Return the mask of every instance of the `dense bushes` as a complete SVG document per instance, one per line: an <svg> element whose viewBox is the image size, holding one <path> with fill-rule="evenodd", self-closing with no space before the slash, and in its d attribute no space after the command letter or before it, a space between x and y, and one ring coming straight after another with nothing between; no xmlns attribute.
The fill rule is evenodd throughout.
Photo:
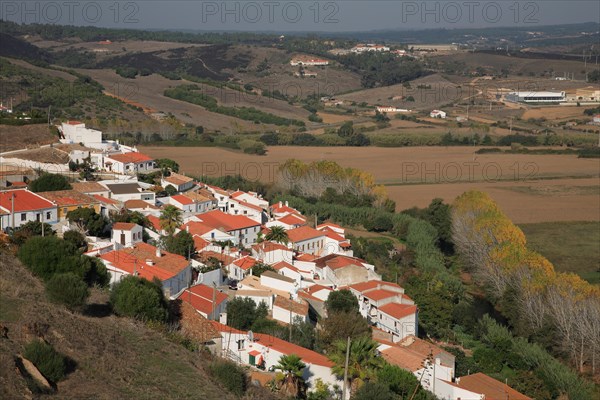
<svg viewBox="0 0 600 400"><path fill-rule="evenodd" d="M99 214L92 208L83 208L83 207L68 212L66 216L70 223L81 223L91 236L102 236L106 235L109 222L105 217Z"/></svg>
<svg viewBox="0 0 600 400"><path fill-rule="evenodd" d="M131 317L142 320L151 321L166 322L168 315L168 308L162 289L160 282L153 281L153 282L130 275L125 277L113 287L111 292L110 301L114 311L118 315Z"/></svg>
<svg viewBox="0 0 600 400"><path fill-rule="evenodd" d="M26 359L32 362L45 378L54 383L55 383L63 379L67 371L67 359L55 350L51 345L40 340L34 340L27 344L25 347L23 355Z"/></svg>
<svg viewBox="0 0 600 400"><path fill-rule="evenodd" d="M88 286L81 278L73 273L60 273L62 274L57 274L50 278L46 285L46 291L50 299L53 301L64 304L71 309L75 309L84 305L89 294Z"/></svg>
<svg viewBox="0 0 600 400"><path fill-rule="evenodd" d="M209 368L210 374L221 384L228 390L236 395L241 397L246 392L247 386L247 377L244 369L233 362L223 360L219 360L212 363Z"/></svg>
<svg viewBox="0 0 600 400"><path fill-rule="evenodd" d="M31 191L36 192L55 191L62 190L66 190L73 189L66 177L57 174L43 173L40 177L30 182L28 187Z"/></svg>

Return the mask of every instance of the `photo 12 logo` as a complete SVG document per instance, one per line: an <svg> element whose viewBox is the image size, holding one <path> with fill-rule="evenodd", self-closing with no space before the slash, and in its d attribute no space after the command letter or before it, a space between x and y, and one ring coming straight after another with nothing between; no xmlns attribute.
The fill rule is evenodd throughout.
<svg viewBox="0 0 600 400"><path fill-rule="evenodd" d="M75 23L96 24L102 23L123 24L135 24L139 23L140 6L138 2L126 1L2 1L0 7L0 19L25 24L37 23L42 24L71 24Z"/></svg>
<svg viewBox="0 0 600 400"><path fill-rule="evenodd" d="M526 24L539 24L540 6L537 2L525 1L414 1L401 2L401 23L419 22L426 24L452 24L467 23L472 24L481 23L494 24L503 23Z"/></svg>
<svg viewBox="0 0 600 400"><path fill-rule="evenodd" d="M203 1L201 5L201 22L205 24L211 22L227 23L272 24L282 22L292 24L312 23L317 24L339 24L340 2L328 1L216 1Z"/></svg>

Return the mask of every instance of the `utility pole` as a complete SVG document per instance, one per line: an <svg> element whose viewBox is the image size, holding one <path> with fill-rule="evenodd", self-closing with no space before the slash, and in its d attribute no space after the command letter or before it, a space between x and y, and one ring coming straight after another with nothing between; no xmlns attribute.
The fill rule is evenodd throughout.
<svg viewBox="0 0 600 400"><path fill-rule="evenodd" d="M345 359L344 374L343 389L342 400L346 400L347 387L348 377L348 373L349 357L351 341L350 337L348 337L347 340L346 358Z"/></svg>
<svg viewBox="0 0 600 400"><path fill-rule="evenodd" d="M213 282L213 286L212 301L212 319L215 320L215 312L216 294L216 286L215 282Z"/></svg>
<svg viewBox="0 0 600 400"><path fill-rule="evenodd" d="M14 191L11 195L11 217L12 215L11 221L12 219L11 227L14 232L15 226L15 215L14 204L15 196Z"/></svg>
<svg viewBox="0 0 600 400"><path fill-rule="evenodd" d="M292 310L293 302L292 295L290 292L290 302L289 306L290 310L289 323L289 340L287 341L291 342L292 340Z"/></svg>
<svg viewBox="0 0 600 400"><path fill-rule="evenodd" d="M512 124L513 118L511 115L510 120L510 130L509 134L512 135Z"/></svg>

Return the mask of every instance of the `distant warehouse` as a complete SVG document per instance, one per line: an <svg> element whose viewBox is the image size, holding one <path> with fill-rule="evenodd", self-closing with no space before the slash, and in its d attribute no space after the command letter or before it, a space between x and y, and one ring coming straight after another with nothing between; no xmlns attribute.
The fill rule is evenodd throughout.
<svg viewBox="0 0 600 400"><path fill-rule="evenodd" d="M506 100L511 102L534 103L555 103L564 102L566 99L566 95L564 91L560 92L546 92L548 91L534 92L528 91L526 92L511 92L506 95Z"/></svg>

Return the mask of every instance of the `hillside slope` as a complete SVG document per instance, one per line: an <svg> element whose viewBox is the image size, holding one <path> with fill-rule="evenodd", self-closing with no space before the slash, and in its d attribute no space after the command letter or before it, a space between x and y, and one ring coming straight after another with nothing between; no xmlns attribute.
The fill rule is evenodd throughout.
<svg viewBox="0 0 600 400"><path fill-rule="evenodd" d="M54 346L56 350L71 358L76 364L74 371L58 384L58 393L34 398L105 399L129 398L142 399L174 399L187 398L228 400L235 397L212 381L203 368L208 361L167 340L164 336L131 320L101 313L107 293L96 292L90 299L90 303L99 303L92 307L98 316L87 316L71 313L61 306L50 303L45 298L43 286L13 255L0 252L0 325L8 329L7 337L0 338L0 399L32 398L24 380L16 370L14 356L23 352L23 346L33 338L41 336Z"/></svg>

